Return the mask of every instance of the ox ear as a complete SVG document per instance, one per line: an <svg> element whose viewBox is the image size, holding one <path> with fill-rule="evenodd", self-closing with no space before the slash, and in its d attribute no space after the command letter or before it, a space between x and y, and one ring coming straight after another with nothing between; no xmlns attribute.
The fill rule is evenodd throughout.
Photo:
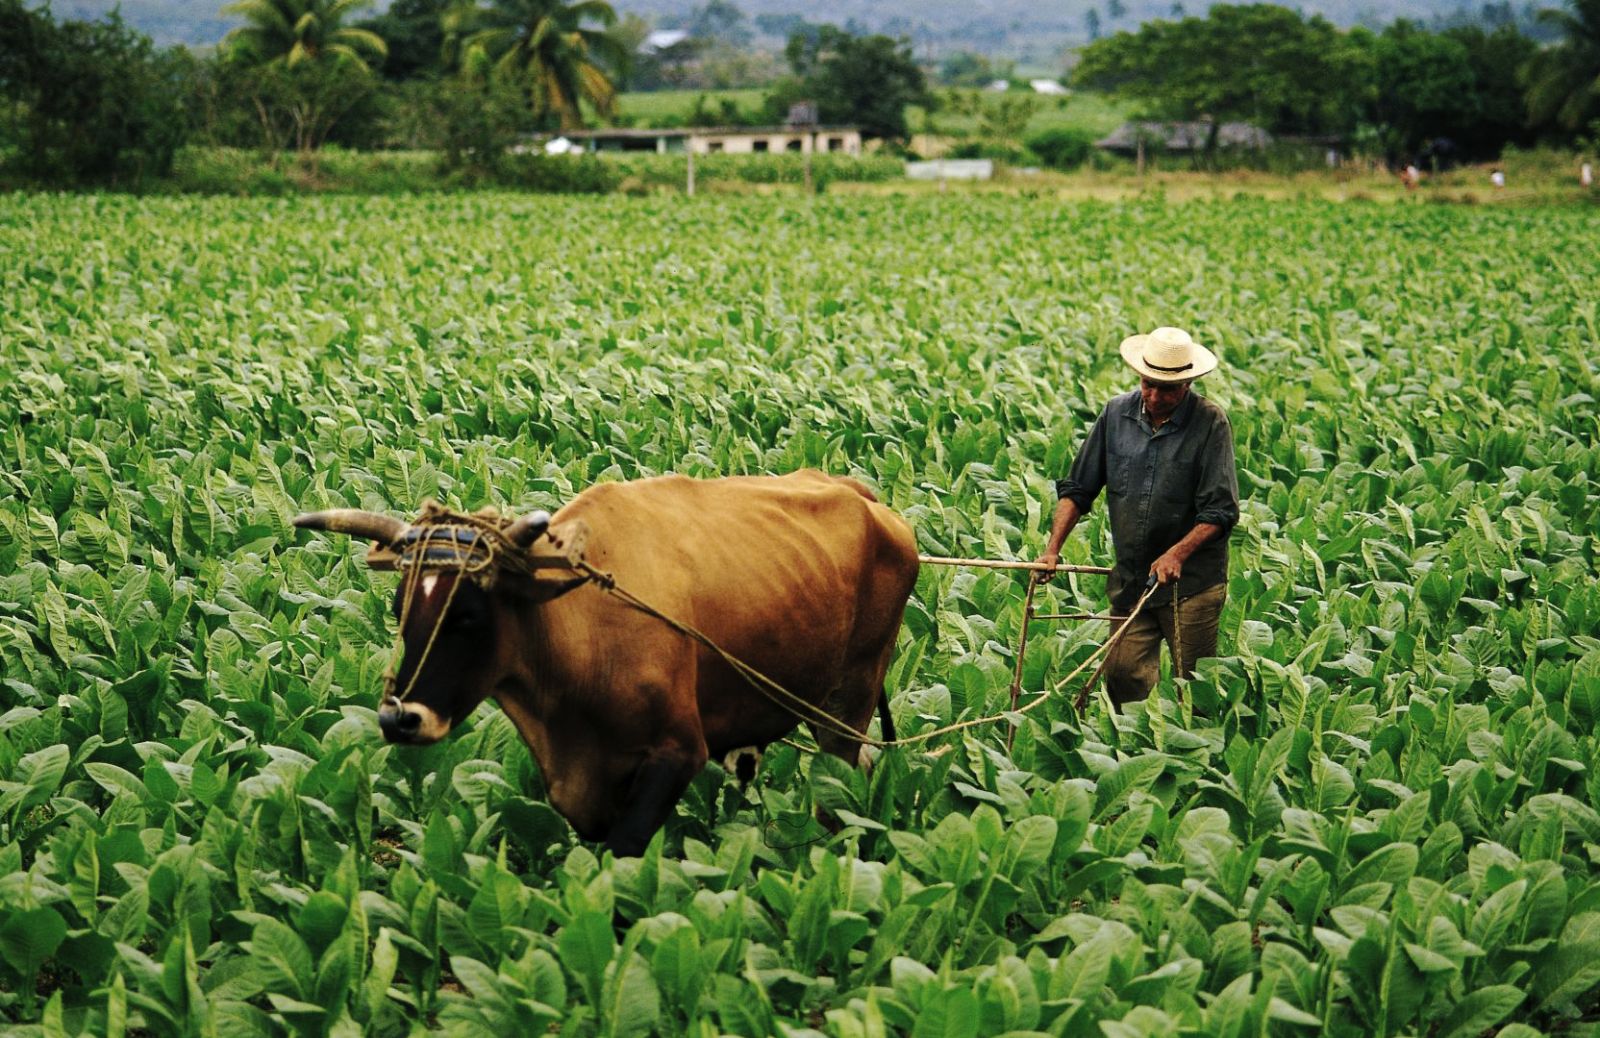
<svg viewBox="0 0 1600 1038"><path fill-rule="evenodd" d="M519 548L526 549L547 532L552 517L546 511L538 510L518 518L505 531L506 539Z"/></svg>

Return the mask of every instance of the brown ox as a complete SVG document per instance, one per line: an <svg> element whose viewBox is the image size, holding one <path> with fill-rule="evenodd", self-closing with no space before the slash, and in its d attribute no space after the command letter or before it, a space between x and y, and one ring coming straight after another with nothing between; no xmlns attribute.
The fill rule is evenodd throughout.
<svg viewBox="0 0 1600 1038"><path fill-rule="evenodd" d="M548 786L550 801L585 839L603 840L618 854L640 854L708 756L779 739L796 726L795 714L774 704L714 653L571 571L500 572L484 583L427 562L395 597L405 652L394 683L404 699L387 698L378 712L382 733L390 742L430 743L443 737L488 697L496 699L532 749ZM568 531L587 527L586 561L665 615L697 627L723 649L860 732L878 707L886 737L894 737L883 682L918 566L916 544L907 524L854 481L807 470L784 476L698 480L675 476L593 486L551 517L536 512L505 530L520 548L547 546ZM408 535L415 549L418 528L371 512L335 511L297 517L296 526L351 533L403 551ZM812 726L819 747L855 764L861 745L848 737ZM409 609L401 610L408 583L414 584Z"/></svg>

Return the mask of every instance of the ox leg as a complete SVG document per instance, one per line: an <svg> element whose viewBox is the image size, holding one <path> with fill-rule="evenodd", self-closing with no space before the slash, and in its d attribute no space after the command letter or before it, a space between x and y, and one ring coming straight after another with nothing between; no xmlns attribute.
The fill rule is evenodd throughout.
<svg viewBox="0 0 1600 1038"><path fill-rule="evenodd" d="M663 825L690 782L706 761L703 749L698 756L679 752L651 755L641 764L632 781L621 816L611 829L606 839L606 847L619 857L637 856L643 853L656 832Z"/></svg>

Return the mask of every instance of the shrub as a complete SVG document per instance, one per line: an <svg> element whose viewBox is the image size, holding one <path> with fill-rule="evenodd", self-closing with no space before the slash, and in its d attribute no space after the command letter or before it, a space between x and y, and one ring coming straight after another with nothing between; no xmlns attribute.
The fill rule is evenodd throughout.
<svg viewBox="0 0 1600 1038"><path fill-rule="evenodd" d="M0 37L8 41L0 50L0 96L13 110L14 160L24 177L41 183L139 186L166 174L188 131L178 98L190 59L180 50L155 51L149 38L128 28L116 13L99 22L68 21L57 24L47 11L28 10L20 0L0 0Z"/></svg>
<svg viewBox="0 0 1600 1038"><path fill-rule="evenodd" d="M613 164L594 156L565 156L528 153L503 156L497 167L497 179L506 186L539 192L565 194L603 194L615 191L622 181L622 172Z"/></svg>
<svg viewBox="0 0 1600 1038"><path fill-rule="evenodd" d="M1030 136L1025 141L1026 146L1044 166L1059 170L1076 170L1091 158L1095 150L1093 136L1081 130L1059 127L1044 130Z"/></svg>
<svg viewBox="0 0 1600 1038"><path fill-rule="evenodd" d="M1026 155L1024 149L994 141L968 141L956 146L949 152L948 157L954 159L986 159L1009 165L1019 165L1025 163Z"/></svg>

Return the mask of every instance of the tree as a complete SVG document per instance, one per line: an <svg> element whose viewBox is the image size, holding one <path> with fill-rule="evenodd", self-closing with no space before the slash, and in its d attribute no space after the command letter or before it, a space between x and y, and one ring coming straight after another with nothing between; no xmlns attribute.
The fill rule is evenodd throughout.
<svg viewBox="0 0 1600 1038"><path fill-rule="evenodd" d="M306 157L319 150L342 120L369 101L376 87L368 60L381 60L388 51L383 39L367 29L344 25L344 19L364 6L367 0L236 0L222 9L226 13L244 17L246 24L230 32L224 42L227 59L247 71L242 86L256 114L264 148L275 153L290 147Z"/></svg>
<svg viewBox="0 0 1600 1038"><path fill-rule="evenodd" d="M305 62L317 63L326 60L351 61L366 69L369 61L382 59L388 51L384 40L370 30L342 24L346 17L367 5L370 0L236 0L223 8L223 13L244 17L246 24L230 32L225 43L237 57L255 65L281 64L293 67Z"/></svg>
<svg viewBox="0 0 1600 1038"><path fill-rule="evenodd" d="M503 77L478 74L461 74L408 82L401 87L403 103L396 106L397 120L390 130L407 147L434 149L441 153L445 170L464 170L481 177L497 173L508 149L529 124L530 116L521 90Z"/></svg>
<svg viewBox="0 0 1600 1038"><path fill-rule="evenodd" d="M993 61L988 56L968 51L960 51L947 56L940 64L938 75L939 82L947 86L982 87L999 78L1009 79L1014 73L1015 63L1008 60Z"/></svg>
<svg viewBox="0 0 1600 1038"><path fill-rule="evenodd" d="M1414 156L1429 140L1450 134L1457 127L1475 121L1479 113L1474 79L1467 49L1459 40L1428 32L1413 22L1399 20L1371 40L1376 89L1373 100L1371 122L1378 127L1386 154L1392 159Z"/></svg>
<svg viewBox="0 0 1600 1038"><path fill-rule="evenodd" d="M735 5L727 0L709 0L704 5L697 8L690 14L687 29L694 38L718 41L735 46L744 46L750 42L753 34L746 22L745 14Z"/></svg>
<svg viewBox="0 0 1600 1038"><path fill-rule="evenodd" d="M387 43L387 57L382 66L383 77L392 81L402 81L442 70L441 54L444 38L442 20L453 0L395 0L384 13L361 23L359 27L368 30Z"/></svg>
<svg viewBox="0 0 1600 1038"><path fill-rule="evenodd" d="M1206 16L1144 23L1136 32L1119 32L1085 47L1073 77L1080 85L1114 91L1145 104L1153 114L1165 118L1211 122L1213 147L1218 124L1227 120L1247 120L1277 133L1304 134L1343 133L1354 128L1369 86L1368 55L1333 25L1317 16L1306 20L1296 12L1274 5L1214 6Z"/></svg>
<svg viewBox="0 0 1600 1038"><path fill-rule="evenodd" d="M1008 92L994 97L980 108L978 131L981 137L994 143L1013 148L1019 146L1028 125L1038 110L1040 102L1038 95L1028 92Z"/></svg>
<svg viewBox="0 0 1600 1038"><path fill-rule="evenodd" d="M1102 29L1100 16L1097 8L1091 6L1086 14L1085 25L1088 38L1091 42L1100 39Z"/></svg>
<svg viewBox="0 0 1600 1038"><path fill-rule="evenodd" d="M14 121L7 136L14 142L14 160L25 176L42 183L93 183L135 187L169 172L175 154L188 134L182 106L183 84L192 59L182 50L156 51L149 38L127 27L115 11L103 21L54 21L47 10L30 10L23 0L0 0L0 81L0 96Z"/></svg>
<svg viewBox="0 0 1600 1038"><path fill-rule="evenodd" d="M1490 33L1473 26L1449 29L1443 34L1463 44L1466 49L1473 76L1476 96L1476 117L1469 122L1452 127L1449 132L1456 141L1465 157L1491 159L1498 156L1507 143L1526 145L1534 143L1534 133L1528 122L1525 102L1524 73L1540 48L1534 41L1519 31L1513 23L1507 22Z"/></svg>
<svg viewBox="0 0 1600 1038"><path fill-rule="evenodd" d="M1126 7L1122 0L1108 0L1107 7L1107 15L1109 20L1114 22L1122 19L1126 13Z"/></svg>
<svg viewBox="0 0 1600 1038"><path fill-rule="evenodd" d="M1568 0L1567 9L1546 9L1539 12L1539 21L1558 30L1563 37L1560 43L1539 53L1529 68L1527 110L1531 120L1540 125L1554 124L1567 132L1579 131L1600 117L1600 0Z"/></svg>
<svg viewBox="0 0 1600 1038"><path fill-rule="evenodd" d="M465 61L474 50L492 59L498 72L512 76L523 88L535 117L545 127L553 123L564 129L580 128L584 123L582 104L589 103L602 117L613 114L617 90L614 82L627 70L628 52L607 30L618 22L614 9L604 0L496 0L493 6L460 8L446 17L446 45Z"/></svg>
<svg viewBox="0 0 1600 1038"><path fill-rule="evenodd" d="M880 35L854 35L829 24L791 35L784 53L795 75L779 84L768 94L767 105L770 116L782 119L792 101L813 100L823 122L857 124L865 137L902 141L909 136L904 113L908 105L932 106L934 102L921 68L913 58L909 42Z"/></svg>
<svg viewBox="0 0 1600 1038"><path fill-rule="evenodd" d="M255 109L263 147L269 152L294 151L307 160L326 144L338 128L358 112L368 109L376 89L376 77L356 61L326 61L295 64L269 63L246 70L243 84L250 105Z"/></svg>

